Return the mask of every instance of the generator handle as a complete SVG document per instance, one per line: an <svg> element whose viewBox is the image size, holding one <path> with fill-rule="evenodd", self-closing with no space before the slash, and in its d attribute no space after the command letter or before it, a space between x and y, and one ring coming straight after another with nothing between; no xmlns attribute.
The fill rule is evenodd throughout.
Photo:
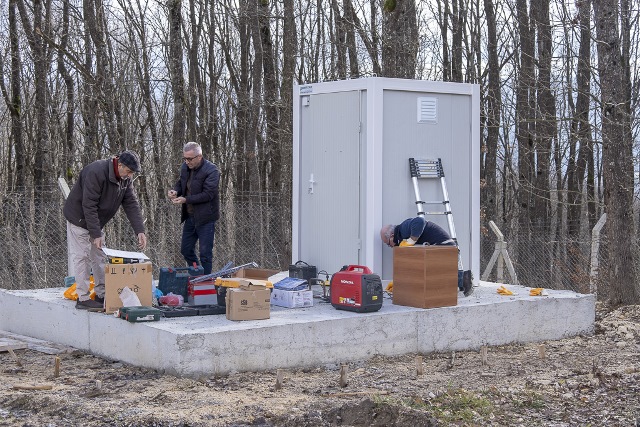
<svg viewBox="0 0 640 427"><path fill-rule="evenodd" d="M367 266L357 265L349 265L346 270L347 271L351 271L362 270L360 271L364 274L372 274L372 272Z"/></svg>

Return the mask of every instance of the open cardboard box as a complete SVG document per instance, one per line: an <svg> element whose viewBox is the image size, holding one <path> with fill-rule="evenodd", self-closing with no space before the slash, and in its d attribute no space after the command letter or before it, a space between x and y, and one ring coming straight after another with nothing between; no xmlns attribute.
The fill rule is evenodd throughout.
<svg viewBox="0 0 640 427"><path fill-rule="evenodd" d="M243 280L238 288L228 288L226 295L226 318L229 320L260 320L270 318L270 299L271 291L266 286L259 284L255 284L248 280Z"/></svg>
<svg viewBox="0 0 640 427"><path fill-rule="evenodd" d="M278 270L267 269L249 268L242 268L235 273L233 277L241 278L266 280L270 277L281 272Z"/></svg>

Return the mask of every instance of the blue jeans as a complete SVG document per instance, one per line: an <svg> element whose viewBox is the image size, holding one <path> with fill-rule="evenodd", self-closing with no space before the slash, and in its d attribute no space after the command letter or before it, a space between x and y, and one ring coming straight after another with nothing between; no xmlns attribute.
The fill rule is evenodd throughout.
<svg viewBox="0 0 640 427"><path fill-rule="evenodd" d="M192 217L190 216L184 221L181 245L181 253L189 266L191 266L195 263L202 266L205 275L212 273L212 267L213 249L215 229L215 221L196 226ZM199 251L200 261L196 255L195 250L196 242L200 243L198 247Z"/></svg>

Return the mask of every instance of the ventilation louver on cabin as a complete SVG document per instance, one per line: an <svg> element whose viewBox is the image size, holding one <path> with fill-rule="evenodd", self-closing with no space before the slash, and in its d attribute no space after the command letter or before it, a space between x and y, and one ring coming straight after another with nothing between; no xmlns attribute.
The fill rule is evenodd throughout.
<svg viewBox="0 0 640 427"><path fill-rule="evenodd" d="M417 100L417 117L418 123L437 123L438 116L437 111L437 98L433 97L419 97Z"/></svg>

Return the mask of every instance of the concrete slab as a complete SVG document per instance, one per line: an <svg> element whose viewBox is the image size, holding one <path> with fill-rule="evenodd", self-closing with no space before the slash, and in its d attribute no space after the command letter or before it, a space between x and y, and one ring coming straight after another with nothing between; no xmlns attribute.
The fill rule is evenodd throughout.
<svg viewBox="0 0 640 427"><path fill-rule="evenodd" d="M222 315L164 319L157 322L130 323L109 315L74 309L76 303L63 298L64 288L29 290L0 290L0 329L77 348L104 357L183 376L206 376L243 371L254 371L327 365L367 359L375 355L400 355L410 353L476 349L482 346L542 341L593 333L595 317L595 296L566 291L549 291L546 297L529 297L529 288L510 286L516 295L502 296L496 293L497 283L481 282L471 297L459 297L458 306L433 309L421 309L394 305L386 297L381 311L362 314L336 310L329 304L315 302L315 307L291 309L272 306L271 319L256 321L229 321Z"/></svg>

